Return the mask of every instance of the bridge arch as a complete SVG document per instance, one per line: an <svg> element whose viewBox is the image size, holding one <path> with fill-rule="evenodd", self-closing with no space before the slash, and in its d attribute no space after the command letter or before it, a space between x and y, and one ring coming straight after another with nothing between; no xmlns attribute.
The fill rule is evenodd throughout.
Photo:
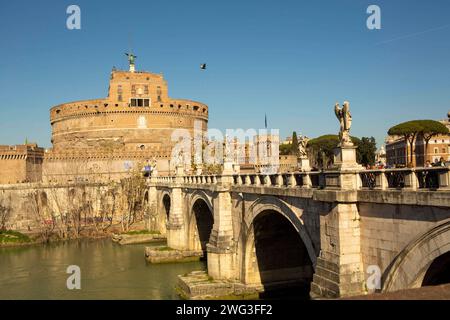
<svg viewBox="0 0 450 320"><path fill-rule="evenodd" d="M243 259L242 277L245 284L261 285L266 292L279 289L294 288L297 294L309 296L309 289L316 262L316 253L311 240L299 216L285 202L278 198L264 196L255 201L249 208L246 216L247 234L243 247ZM299 290L300 285L304 290Z"/></svg>
<svg viewBox="0 0 450 320"><path fill-rule="evenodd" d="M190 250L203 251L206 259L206 246L209 241L214 221L213 207L210 198L204 191L195 191L191 197L189 203L188 232L188 246Z"/></svg>
<svg viewBox="0 0 450 320"><path fill-rule="evenodd" d="M383 292L414 288L429 285L445 283L450 280L450 219L446 220L426 232L417 238L404 248L395 259L388 270L386 271L382 290Z"/></svg>
<svg viewBox="0 0 450 320"><path fill-rule="evenodd" d="M161 192L161 198L159 206L158 215L159 227L161 234L166 234L167 230L167 223L169 222L171 206L171 195L169 191L165 190Z"/></svg>
<svg viewBox="0 0 450 320"><path fill-rule="evenodd" d="M197 200L199 199L203 200L208 207L212 214L213 212L212 198L207 193L202 190L196 190L191 194L189 204L190 202L190 208L192 209L192 207ZM192 214L192 210L190 211Z"/></svg>

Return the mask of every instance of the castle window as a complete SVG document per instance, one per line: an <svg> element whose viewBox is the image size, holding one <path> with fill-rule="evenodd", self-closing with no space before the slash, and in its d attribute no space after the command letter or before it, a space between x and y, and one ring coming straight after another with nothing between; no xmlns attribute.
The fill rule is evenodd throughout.
<svg viewBox="0 0 450 320"><path fill-rule="evenodd" d="M157 96L158 102L161 102L161 88L159 85L157 88Z"/></svg>
<svg viewBox="0 0 450 320"><path fill-rule="evenodd" d="M440 153L439 152L438 148L434 148L434 153L436 154Z"/></svg>
<svg viewBox="0 0 450 320"><path fill-rule="evenodd" d="M145 85L144 88L144 94L147 95L149 94L149 90L148 85Z"/></svg>
<svg viewBox="0 0 450 320"><path fill-rule="evenodd" d="M199 107L197 106L195 106L193 107L194 111L198 111Z"/></svg>
<svg viewBox="0 0 450 320"><path fill-rule="evenodd" d="M145 145L140 145L139 149L142 150L146 149L145 148Z"/></svg>
<svg viewBox="0 0 450 320"><path fill-rule="evenodd" d="M150 99L140 99L132 98L130 102L131 107L149 107L150 103Z"/></svg>
<svg viewBox="0 0 450 320"><path fill-rule="evenodd" d="M122 85L118 85L117 91L118 95L118 101L122 101L122 93L123 93L122 89Z"/></svg>
<svg viewBox="0 0 450 320"><path fill-rule="evenodd" d="M136 94L136 86L134 85L132 85L131 94L134 95Z"/></svg>

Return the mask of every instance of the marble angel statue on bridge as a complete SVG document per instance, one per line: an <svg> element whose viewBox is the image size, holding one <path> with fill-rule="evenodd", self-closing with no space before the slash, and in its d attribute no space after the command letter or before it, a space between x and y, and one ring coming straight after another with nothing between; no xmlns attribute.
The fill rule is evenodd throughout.
<svg viewBox="0 0 450 320"><path fill-rule="evenodd" d="M351 140L350 134L350 130L352 121L352 117L350 111L349 103L350 102L346 101L343 103L342 109L338 103L335 104L335 113L340 123L340 127L339 138L340 141L339 146L352 146L353 144Z"/></svg>

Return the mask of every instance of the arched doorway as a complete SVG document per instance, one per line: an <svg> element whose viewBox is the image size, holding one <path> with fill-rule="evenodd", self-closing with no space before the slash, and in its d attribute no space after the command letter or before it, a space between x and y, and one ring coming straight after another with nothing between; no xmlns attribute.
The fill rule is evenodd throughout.
<svg viewBox="0 0 450 320"><path fill-rule="evenodd" d="M190 244L191 249L194 250L203 251L206 260L206 246L209 241L214 222L213 215L210 208L206 202L202 199L197 199L194 203L192 207L192 211L190 223L190 234L189 238L191 243Z"/></svg>
<svg viewBox="0 0 450 320"><path fill-rule="evenodd" d="M422 286L429 286L445 284L450 283L450 252L448 252L434 259L427 271L422 282Z"/></svg>
<svg viewBox="0 0 450 320"><path fill-rule="evenodd" d="M310 285L314 271L313 265L307 249L299 233L293 225L285 216L274 210L264 210L256 216L250 229L250 235L247 244L246 254L247 258L246 275L246 283L251 284L262 285L264 289L263 297L270 297L285 296L308 299L309 297Z"/></svg>

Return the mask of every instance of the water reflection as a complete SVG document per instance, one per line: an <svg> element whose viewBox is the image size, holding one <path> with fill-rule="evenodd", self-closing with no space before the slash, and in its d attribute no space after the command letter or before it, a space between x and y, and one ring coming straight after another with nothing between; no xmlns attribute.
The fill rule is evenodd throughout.
<svg viewBox="0 0 450 320"><path fill-rule="evenodd" d="M39 246L0 249L0 299L178 299L173 289L177 281L177 275L182 274L195 270L205 270L205 263L198 262L174 264L151 265L146 263L144 257L144 245L137 245L121 246L113 243L108 239L102 240L84 240ZM69 265L78 265L81 269L81 290L67 290L66 281L69 275L65 271Z"/></svg>

